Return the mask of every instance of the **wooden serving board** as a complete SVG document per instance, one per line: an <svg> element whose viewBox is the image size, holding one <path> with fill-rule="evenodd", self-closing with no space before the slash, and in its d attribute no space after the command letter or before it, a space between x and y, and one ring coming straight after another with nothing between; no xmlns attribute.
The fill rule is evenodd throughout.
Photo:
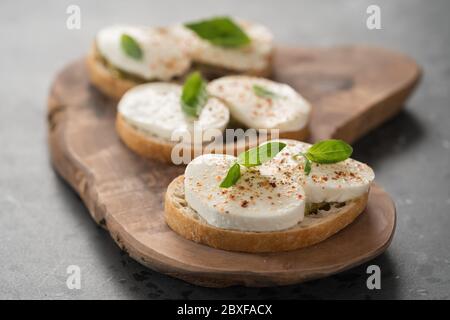
<svg viewBox="0 0 450 320"><path fill-rule="evenodd" d="M385 250L391 241L395 227L395 207L389 196L376 184L371 190L367 208L356 221L342 231L323 242L305 249L288 252L265 254L252 254L222 251L188 241L171 231L163 220L163 196L169 182L184 171L184 167L171 166L142 159L131 152L121 143L114 130L115 108L114 102L100 94L88 81L84 59L69 64L57 77L51 90L48 103L49 144L52 162L56 170L79 194L95 221L107 229L117 244L133 258L152 269L199 285L219 287L234 285L261 286L284 285L326 276L352 267L373 258ZM381 49L355 46L324 49L305 49L279 48L275 56L275 79L290 84L301 92L312 104L314 109L311 127L313 140L335 137L353 141L397 113L419 79L420 71L416 64L406 56Z"/></svg>

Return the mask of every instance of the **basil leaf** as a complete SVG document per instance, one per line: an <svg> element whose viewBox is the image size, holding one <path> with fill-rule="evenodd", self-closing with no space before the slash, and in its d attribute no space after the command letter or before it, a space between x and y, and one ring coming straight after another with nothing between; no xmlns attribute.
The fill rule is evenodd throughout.
<svg viewBox="0 0 450 320"><path fill-rule="evenodd" d="M130 57L136 60L138 60L142 59L143 53L138 43L134 38L129 35L125 34L122 34L120 41L121 47L124 52Z"/></svg>
<svg viewBox="0 0 450 320"><path fill-rule="evenodd" d="M184 84L181 97L181 104L183 112L189 116L198 117L203 107L207 103L208 95L206 89L206 84L204 80L199 72L195 72L190 74Z"/></svg>
<svg viewBox="0 0 450 320"><path fill-rule="evenodd" d="M238 157L238 162L244 166L249 167L258 166L267 161L271 159L283 149L287 144L280 142L269 142L254 148L250 149L245 152L241 153Z"/></svg>
<svg viewBox="0 0 450 320"><path fill-rule="evenodd" d="M256 95L263 98L278 98L279 96L275 93L269 90L262 86L258 85L253 85L253 90Z"/></svg>
<svg viewBox="0 0 450 320"><path fill-rule="evenodd" d="M254 148L250 149L243 153L238 156L238 162L231 166L226 176L219 186L222 188L228 188L232 186L237 183L241 176L240 171L240 165L247 167L251 167L260 165L265 162L271 159L283 149L287 144L280 142L269 142Z"/></svg>
<svg viewBox="0 0 450 320"><path fill-rule="evenodd" d="M311 162L304 153L300 152L298 155L294 155L294 159L298 160L298 157L301 156L303 157L305 162L304 169L304 173L308 176L310 173L312 168L312 164Z"/></svg>
<svg viewBox="0 0 450 320"><path fill-rule="evenodd" d="M237 163L234 164L234 165L230 167L226 176L220 185L220 188L228 188L234 185L239 179L241 175L240 172L240 165Z"/></svg>
<svg viewBox="0 0 450 320"><path fill-rule="evenodd" d="M199 37L208 41L214 45L218 46L234 48L250 44L251 40L248 36L237 24L227 17L216 17L211 19L185 24L185 26L195 32Z"/></svg>
<svg viewBox="0 0 450 320"><path fill-rule="evenodd" d="M311 161L306 157L305 158L305 164L304 171L306 175L309 175L311 171L312 167Z"/></svg>
<svg viewBox="0 0 450 320"><path fill-rule="evenodd" d="M341 140L337 140L331 139L318 142L308 149L305 155L310 161L321 164L325 164L336 163L348 159L351 155L353 151L352 147L348 144Z"/></svg>

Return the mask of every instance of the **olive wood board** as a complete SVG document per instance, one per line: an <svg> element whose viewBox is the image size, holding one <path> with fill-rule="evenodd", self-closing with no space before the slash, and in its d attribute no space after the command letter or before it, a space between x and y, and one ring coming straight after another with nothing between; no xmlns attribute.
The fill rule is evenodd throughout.
<svg viewBox="0 0 450 320"><path fill-rule="evenodd" d="M54 168L78 193L95 221L107 229L116 243L134 259L153 270L202 286L221 287L234 285L257 286L287 285L331 275L368 261L383 252L391 242L395 228L396 216L394 203L386 192L375 183L371 189L366 210L349 226L323 242L301 250L277 253L255 254L223 251L188 241L171 231L163 219L163 199L166 188L172 179L184 172L184 167L164 164L140 158L125 147L114 132L115 102L104 96L89 84L85 61L81 59L67 65L57 76L50 91L48 102L49 151ZM352 142L397 113L420 78L420 71L414 61L404 55L378 48L359 46L328 48L277 48L274 60L274 79L291 85L302 93L312 104L311 139L340 138Z"/></svg>

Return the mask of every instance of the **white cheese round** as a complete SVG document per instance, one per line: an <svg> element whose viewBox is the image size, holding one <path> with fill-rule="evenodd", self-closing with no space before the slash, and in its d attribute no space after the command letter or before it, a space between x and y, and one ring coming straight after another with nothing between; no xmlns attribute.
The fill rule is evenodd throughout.
<svg viewBox="0 0 450 320"><path fill-rule="evenodd" d="M190 58L181 48L175 37L172 37L167 29L120 25L105 28L99 31L96 38L96 45L99 52L109 63L121 70L138 76L146 80L169 80L186 72L190 66ZM123 34L131 36L139 45L143 53L142 58L137 60L127 55L121 46L121 38Z"/></svg>
<svg viewBox="0 0 450 320"><path fill-rule="evenodd" d="M262 166L261 171L267 174L274 174L287 175L293 179L301 182L305 190L306 196L306 201L310 203L333 202L343 202L354 199L367 193L371 184L375 177L373 170L367 165L358 161L351 159L332 164L320 164L312 163L312 168L308 177L304 172L304 166L305 162L303 157L292 157L300 152L306 152L311 145L293 140L281 140L288 144L284 149L271 160Z"/></svg>
<svg viewBox="0 0 450 320"><path fill-rule="evenodd" d="M247 76L226 76L213 81L209 83L208 88L210 94L224 100L229 107L232 117L241 123L248 127L258 129L277 129L281 132L288 132L297 131L305 127L309 120L311 108L308 102L298 93L288 85L275 82L267 79ZM257 95L254 90L254 84L275 93L276 97L262 97Z"/></svg>
<svg viewBox="0 0 450 320"><path fill-rule="evenodd" d="M236 22L243 30L251 40L251 43L243 47L231 48L227 48L215 45L197 36L196 33L181 25L178 25L171 28L172 32L179 40L185 51L189 52L195 62L216 66L243 72L250 70L264 70L270 66L272 53L274 48L273 43L273 35L267 28L259 24L242 21Z"/></svg>
<svg viewBox="0 0 450 320"><path fill-rule="evenodd" d="M130 90L123 96L118 105L118 111L126 121L144 132L164 139L170 141L173 133L177 131L177 136L184 136L189 133L193 142L194 128L202 133L210 129L222 132L225 128L229 121L229 111L223 103L215 98L209 98L206 104L203 108L198 118L187 116L182 110L180 102L182 88L179 84L156 82L137 86Z"/></svg>
<svg viewBox="0 0 450 320"><path fill-rule="evenodd" d="M263 232L281 230L291 228L304 219L305 197L301 183L280 177L262 174L257 167L251 169L241 168L241 177L235 185L229 188L220 188L219 185L226 175L229 169L236 161L235 157L228 155L205 154L194 159L186 168L184 184L185 188L185 198L190 207L196 211L207 223L219 228L247 231L258 231Z"/></svg>

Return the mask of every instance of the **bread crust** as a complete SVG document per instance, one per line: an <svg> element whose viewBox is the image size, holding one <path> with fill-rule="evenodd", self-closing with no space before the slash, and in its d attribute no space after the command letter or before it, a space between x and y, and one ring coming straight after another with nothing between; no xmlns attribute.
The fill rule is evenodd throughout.
<svg viewBox="0 0 450 320"><path fill-rule="evenodd" d="M257 77L270 78L273 73L273 50L267 59L267 64L266 68L260 69L250 69L243 71L236 70L218 65L209 64L194 60L194 64L191 69L200 71L205 78L209 80L213 80L224 76L233 75L245 75Z"/></svg>
<svg viewBox="0 0 450 320"><path fill-rule="evenodd" d="M134 152L143 157L160 161L166 163L172 163L171 154L174 143L166 142L160 139L153 139L136 129L126 122L126 121L120 113L117 113L116 122L116 130L119 136L126 146Z"/></svg>
<svg viewBox="0 0 450 320"><path fill-rule="evenodd" d="M306 141L309 136L309 128L307 124L305 127L297 131L287 132L280 132L279 134L279 138L282 139L289 139L301 141Z"/></svg>
<svg viewBox="0 0 450 320"><path fill-rule="evenodd" d="M218 228L208 224L197 217L187 214L185 210L191 210L184 199L184 175L174 179L168 187L165 197L165 220L171 229L186 239L215 248L225 250L255 253L289 251L307 247L327 239L354 221L365 209L368 197L368 193L350 202L335 212L323 216L305 217L304 221L295 227L283 231L263 232L245 232Z"/></svg>
<svg viewBox="0 0 450 320"><path fill-rule="evenodd" d="M176 144L172 142L157 138L158 137L153 138L138 130L127 122L120 113L117 113L116 120L116 130L123 143L130 149L137 154L148 159L153 159L165 163L172 163L172 150ZM225 145L220 149L216 149L211 152L224 153L231 150L235 156L249 148L254 147L254 145L233 144L232 150ZM299 131L285 134L281 133L279 138L301 140L305 140L309 132L307 126ZM194 147L189 149L190 153L190 159L202 154L202 150L197 150ZM264 141L258 139L257 144L263 143ZM269 135L268 140L275 138ZM184 152L187 148L181 150ZM184 154L180 154L181 157Z"/></svg>
<svg viewBox="0 0 450 320"><path fill-rule="evenodd" d="M93 46L88 55L86 59L87 68L90 81L96 88L104 94L116 100L118 100L124 95L126 91L140 84L139 82L134 81L130 79L123 79L116 76L99 60L96 51L95 46Z"/></svg>

